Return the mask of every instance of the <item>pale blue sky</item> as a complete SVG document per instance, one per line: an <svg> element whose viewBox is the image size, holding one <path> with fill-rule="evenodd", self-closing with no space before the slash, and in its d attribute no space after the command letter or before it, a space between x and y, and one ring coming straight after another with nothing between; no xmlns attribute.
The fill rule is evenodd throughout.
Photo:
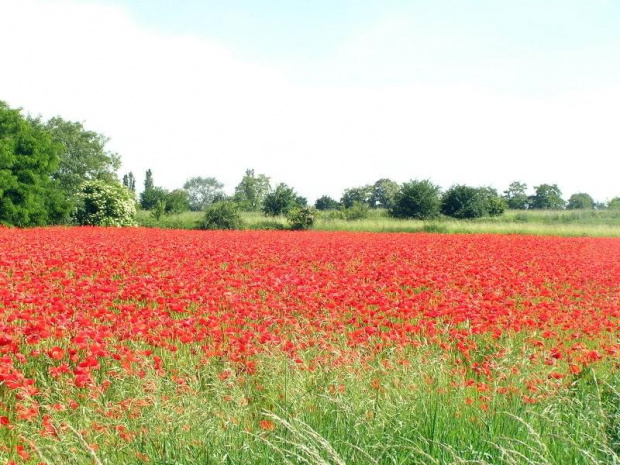
<svg viewBox="0 0 620 465"><path fill-rule="evenodd" d="M0 0L0 43L12 45L0 48L0 100L46 118L56 115L84 122L87 128L106 134L123 161L122 172L133 171L141 182L145 169L152 168L157 184L176 189L191 175L216 176L231 193L247 167L272 177L273 182L287 182L311 200L326 193L338 198L344 189L389 177L399 182L427 177L445 188L454 183L490 185L502 190L515 179L533 185L557 182L565 196L585 190L601 201L620 195L620 130L620 0L357 0L205 0Z"/></svg>
<svg viewBox="0 0 620 465"><path fill-rule="evenodd" d="M270 64L285 70L290 78L304 84L367 85L401 84L415 82L452 82L495 86L503 90L517 92L555 92L560 89L608 85L620 83L620 0L387 0L381 1L359 0L225 0L112 0L128 9L137 22L173 34L198 34L231 47L240 57Z"/></svg>

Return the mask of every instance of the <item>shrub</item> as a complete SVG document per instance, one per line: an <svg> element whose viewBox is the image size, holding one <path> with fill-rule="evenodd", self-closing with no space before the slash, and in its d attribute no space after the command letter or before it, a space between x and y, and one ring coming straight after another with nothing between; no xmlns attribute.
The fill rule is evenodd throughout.
<svg viewBox="0 0 620 465"><path fill-rule="evenodd" d="M151 211L151 217L157 221L159 221L161 218L166 212L166 205L165 201L161 200L158 200L156 204L154 206Z"/></svg>
<svg viewBox="0 0 620 465"><path fill-rule="evenodd" d="M242 219L239 213L239 207L237 203L227 200L225 201L217 202L211 205L206 208L202 224L201 225L201 229L217 230L226 229L241 229L243 225Z"/></svg>
<svg viewBox="0 0 620 465"><path fill-rule="evenodd" d="M571 210L578 209L593 209L595 205L593 198L589 194L585 193L577 193L570 196L567 205L567 209Z"/></svg>
<svg viewBox="0 0 620 465"><path fill-rule="evenodd" d="M310 228L314 225L316 210L313 208L309 207L298 207L291 210L287 215L287 221L289 222L291 229L296 230L305 230Z"/></svg>
<svg viewBox="0 0 620 465"><path fill-rule="evenodd" d="M118 182L111 183L99 180L93 180L82 183L77 196L78 200L76 210L73 215L75 222L81 225L102 226L136 226L135 218L136 210L134 201L130 192Z"/></svg>
<svg viewBox="0 0 620 465"><path fill-rule="evenodd" d="M279 183L273 192L266 194L262 206L262 212L267 216L287 215L289 211L297 205L297 195L292 188L283 183Z"/></svg>
<svg viewBox="0 0 620 465"><path fill-rule="evenodd" d="M340 205L338 201L329 196L325 195L316 200L315 205L316 210L333 210L338 209Z"/></svg>
<svg viewBox="0 0 620 465"><path fill-rule="evenodd" d="M481 187L477 188L463 185L454 185L443 195L441 209L445 215L460 219L468 219L479 218L485 216L498 216L502 214L507 207L506 201L500 197L494 189L487 187Z"/></svg>
<svg viewBox="0 0 620 465"><path fill-rule="evenodd" d="M170 214L177 214L182 213L190 209L189 195L187 191L183 189L176 189L171 192L166 196L165 201L165 213Z"/></svg>
<svg viewBox="0 0 620 465"><path fill-rule="evenodd" d="M399 218L429 219L439 216L441 203L440 196L440 187L435 185L428 180L412 181L403 184L399 192L395 195L393 207L389 210L389 214L394 217Z"/></svg>
<svg viewBox="0 0 620 465"><path fill-rule="evenodd" d="M168 191L161 187L151 187L144 190L140 195L140 205L142 209L147 210L151 210L157 206L158 202L162 201L165 205L166 200L168 196Z"/></svg>
<svg viewBox="0 0 620 465"><path fill-rule="evenodd" d="M542 184L535 187L535 195L531 197L531 208L538 209L546 209L559 210L564 208L565 202L562 198L562 192L556 184L551 185L547 184Z"/></svg>
<svg viewBox="0 0 620 465"><path fill-rule="evenodd" d="M369 214L370 208L367 203L359 201L355 201L352 206L343 210L344 216L347 221L361 220L368 218Z"/></svg>

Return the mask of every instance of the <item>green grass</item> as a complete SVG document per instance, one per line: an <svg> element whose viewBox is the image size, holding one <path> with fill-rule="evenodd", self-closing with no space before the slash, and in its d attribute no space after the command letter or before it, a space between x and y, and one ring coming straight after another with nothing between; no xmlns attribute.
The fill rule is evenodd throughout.
<svg viewBox="0 0 620 465"><path fill-rule="evenodd" d="M408 220L400 220L389 217L385 211L377 210L370 212L368 219L349 221L324 213L316 221L313 229L324 231L413 232L518 234L572 236L620 237L620 210L594 211L590 210L576 211L509 211L499 217L470 220L457 220L445 217L430 221ZM181 229L192 229L197 228L202 216L202 212L188 212L178 215L164 215L158 222L147 211L139 211L137 217L140 226ZM270 218L256 212L249 213L243 212L242 216L246 229L286 229L289 225L284 217Z"/></svg>
<svg viewBox="0 0 620 465"><path fill-rule="evenodd" d="M218 362L202 363L200 353L181 347L178 353L160 352L168 374L161 376L148 369L145 376L117 376L109 389L93 396L52 379L45 385L45 367L31 366L42 380L39 401L54 425L56 436L41 436L41 422L19 424L19 431L0 431L0 442L11 447L17 434L31 439L34 463L63 464L141 464L145 455L151 464L270 464L274 463L313 464L439 464L456 463L497 464L620 464L620 377L610 366L599 366L563 382L542 384L538 404L523 404L520 394L498 394L499 381L482 395L475 387L463 387L463 379L452 371L458 367L428 347L405 354L406 365L394 363L403 359L403 354L388 353L371 360L350 360L339 369L328 365L314 371L299 370L287 356L275 354L260 360L258 372L250 375ZM500 369L520 366L524 371L509 382L536 378L544 374L544 366L529 366L527 360L509 359ZM78 399L80 408L55 411L46 407L58 403L65 405L68 397Z"/></svg>

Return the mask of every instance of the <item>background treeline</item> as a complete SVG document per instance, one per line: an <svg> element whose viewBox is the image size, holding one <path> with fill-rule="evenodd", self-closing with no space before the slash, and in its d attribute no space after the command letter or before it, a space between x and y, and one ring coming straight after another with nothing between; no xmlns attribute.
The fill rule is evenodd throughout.
<svg viewBox="0 0 620 465"><path fill-rule="evenodd" d="M23 227L56 224L105 225L135 225L136 209L147 211L151 217L158 220L165 216L189 211L204 212L199 226L205 228L241 228L241 212L256 212L268 217L286 217L292 229L310 228L317 217L346 220L363 220L375 210L382 210L392 218L428 220L444 216L461 219L501 216L506 209L521 210L589 210L620 209L620 196L607 203L596 202L588 193L575 193L566 202L557 184L542 184L534 187L534 195L527 195L528 185L515 181L501 194L490 186L453 185L444 191L429 180L413 180L401 184L389 179L380 179L372 184L345 189L339 200L324 194L311 205L290 186L282 182L273 186L269 177L248 169L230 196L225 193L223 184L213 177L192 177L177 189L171 191L156 185L152 171L146 170L143 190L137 195L135 175L130 172L119 179L120 157L106 149L107 137L84 128L81 123L66 121L59 117L44 121L39 117L24 116L19 109L13 109L0 101L0 223Z"/></svg>

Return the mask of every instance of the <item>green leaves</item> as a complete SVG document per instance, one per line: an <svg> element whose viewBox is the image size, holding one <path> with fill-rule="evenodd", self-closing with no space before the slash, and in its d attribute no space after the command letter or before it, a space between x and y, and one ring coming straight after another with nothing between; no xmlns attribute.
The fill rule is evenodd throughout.
<svg viewBox="0 0 620 465"><path fill-rule="evenodd" d="M59 164L62 147L53 141L52 136L39 124L22 116L20 110L11 109L4 102L0 102L0 222L20 226L34 226L43 225L53 222L62 222L68 215L69 205L59 193L59 185L52 180L51 175Z"/></svg>

